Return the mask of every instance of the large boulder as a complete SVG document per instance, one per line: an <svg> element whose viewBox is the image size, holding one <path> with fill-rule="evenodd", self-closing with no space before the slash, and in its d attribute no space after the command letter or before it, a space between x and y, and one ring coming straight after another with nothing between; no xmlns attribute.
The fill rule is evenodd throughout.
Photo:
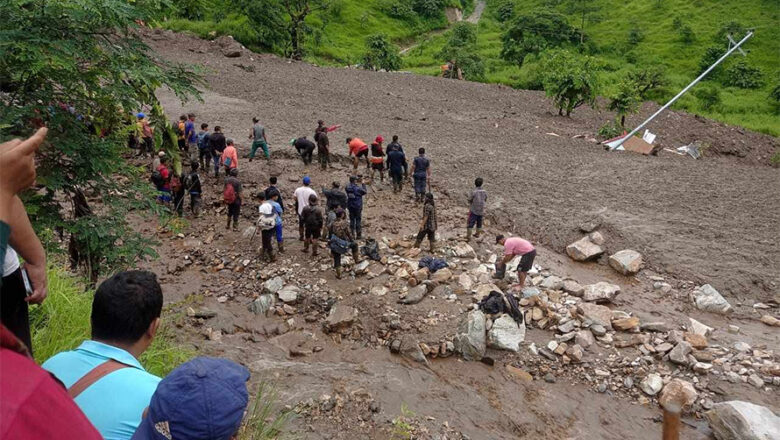
<svg viewBox="0 0 780 440"><path fill-rule="evenodd" d="M440 283L444 283L450 280L454 276L451 270L446 267L438 270L430 276L430 280Z"/></svg>
<svg viewBox="0 0 780 440"><path fill-rule="evenodd" d="M484 357L486 349L486 321L484 313L478 310L475 310L468 313L459 323L456 335L454 339L455 350L460 353L467 360L480 360Z"/></svg>
<svg viewBox="0 0 780 440"><path fill-rule="evenodd" d="M612 312L608 307L590 303L582 303L577 306L578 313L586 320L592 321L592 323L600 325L608 329L612 329L611 320L612 316Z"/></svg>
<svg viewBox="0 0 780 440"><path fill-rule="evenodd" d="M693 290L691 294L691 300L698 309L711 312L724 314L732 311L732 307L718 291L709 284L706 284Z"/></svg>
<svg viewBox="0 0 780 440"><path fill-rule="evenodd" d="M715 404L711 410L705 413L715 438L719 440L773 440L780 439L780 417L776 416L771 410L765 407L742 401L728 401Z"/></svg>
<svg viewBox="0 0 780 440"><path fill-rule="evenodd" d="M476 301L478 301L488 296L491 291L497 291L502 292L496 285L492 283L482 284L477 287L475 293L474 297Z"/></svg>
<svg viewBox="0 0 780 440"><path fill-rule="evenodd" d="M291 304L297 301L300 289L296 286L293 285L283 286L283 288L277 292L277 295L280 300L287 304Z"/></svg>
<svg viewBox="0 0 780 440"><path fill-rule="evenodd" d="M659 403L665 408L669 410L681 410L692 405L698 397L698 394L692 384L683 380L675 378L665 385L660 396Z"/></svg>
<svg viewBox="0 0 780 440"><path fill-rule="evenodd" d="M470 275L466 273L461 273L458 278L458 283L461 288L466 292L471 292L472 289L474 285L474 282Z"/></svg>
<svg viewBox="0 0 780 440"><path fill-rule="evenodd" d="M586 261L597 257L605 252L600 246L592 242L587 236L567 246L566 249L567 254L573 259L577 261Z"/></svg>
<svg viewBox="0 0 780 440"><path fill-rule="evenodd" d="M518 352L520 348L520 343L524 341L525 335L525 326L523 323L517 324L515 320L508 315L503 315L494 321L492 326L488 333L487 342L490 347L503 350Z"/></svg>
<svg viewBox="0 0 780 440"><path fill-rule="evenodd" d="M563 280L558 277L553 275L545 278L539 285L541 288L549 290L561 290L563 287Z"/></svg>
<svg viewBox="0 0 780 440"><path fill-rule="evenodd" d="M324 324L325 330L329 332L341 331L352 325L357 318L358 314L358 310L353 307L344 305L334 305L331 309L329 314Z"/></svg>
<svg viewBox="0 0 780 440"><path fill-rule="evenodd" d="M273 294L263 294L249 304L248 308L252 313L260 315L267 315L269 311L275 304L276 300Z"/></svg>
<svg viewBox="0 0 780 440"><path fill-rule="evenodd" d="M618 272L624 275L631 275L637 273L640 269L643 263L642 255L640 253L633 250L622 250L610 256L608 262L611 267Z"/></svg>
<svg viewBox="0 0 780 440"><path fill-rule="evenodd" d="M266 281L263 285L263 293L274 294L281 290L284 285L284 281L282 277L277 277L272 278Z"/></svg>
<svg viewBox="0 0 780 440"><path fill-rule="evenodd" d="M620 293L620 287L616 285L605 282L599 282L585 286L582 298L584 301L600 303L603 302L611 302L616 295Z"/></svg>
<svg viewBox="0 0 780 440"><path fill-rule="evenodd" d="M584 292L584 288L575 280L568 279L563 281L562 287L563 291L575 296L581 297Z"/></svg>
<svg viewBox="0 0 780 440"><path fill-rule="evenodd" d="M422 301L427 293L427 289L425 285L421 285L410 289L406 296L402 299L398 301L403 304L416 304Z"/></svg>

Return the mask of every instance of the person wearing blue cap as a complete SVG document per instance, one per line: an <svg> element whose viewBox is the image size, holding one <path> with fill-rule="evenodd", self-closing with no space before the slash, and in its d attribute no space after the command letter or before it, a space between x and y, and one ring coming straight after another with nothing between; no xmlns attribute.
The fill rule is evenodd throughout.
<svg viewBox="0 0 780 440"><path fill-rule="evenodd" d="M161 381L152 397L147 413L131 440L176 440L180 439L217 440L228 440L235 437L240 428L243 416L249 402L247 383L251 373L244 367L230 360L206 357L198 357L179 366Z"/></svg>
<svg viewBox="0 0 780 440"><path fill-rule="evenodd" d="M304 176L302 180L303 186L297 188L294 193L296 211L297 211L299 222L299 241L304 241L305 226L303 216L303 211L309 204L309 199L311 195L317 195L316 191L310 187L311 181L310 176Z"/></svg>

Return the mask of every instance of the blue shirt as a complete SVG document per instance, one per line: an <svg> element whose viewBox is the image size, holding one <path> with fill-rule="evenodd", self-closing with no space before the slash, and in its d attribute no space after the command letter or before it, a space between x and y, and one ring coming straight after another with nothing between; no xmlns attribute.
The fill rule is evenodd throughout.
<svg viewBox="0 0 780 440"><path fill-rule="evenodd" d="M45 362L42 367L56 376L68 388L94 368L110 359L115 360L130 366L113 372L103 377L76 397L75 402L94 426L106 440L129 440L140 423L144 409L149 406L151 397L161 379L145 371L137 359L123 349L87 339L75 350L59 353Z"/></svg>
<svg viewBox="0 0 780 440"><path fill-rule="evenodd" d="M269 202L272 206L274 211L277 215L276 214L275 224L277 225L281 225L282 223L282 219L283 211L280 204L275 201L271 200L269 200Z"/></svg>
<svg viewBox="0 0 780 440"><path fill-rule="evenodd" d="M189 142L197 142L198 139L195 130L195 126L193 121L189 120L185 123L185 135Z"/></svg>
<svg viewBox="0 0 780 440"><path fill-rule="evenodd" d="M348 197L347 207L351 209L362 209L363 203L362 199L366 192L366 188L365 184L359 186L353 183L349 183L345 189Z"/></svg>

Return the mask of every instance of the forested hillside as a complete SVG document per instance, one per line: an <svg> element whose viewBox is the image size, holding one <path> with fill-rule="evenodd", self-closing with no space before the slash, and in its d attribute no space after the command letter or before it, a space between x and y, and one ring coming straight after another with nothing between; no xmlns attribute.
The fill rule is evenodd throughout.
<svg viewBox="0 0 780 440"><path fill-rule="evenodd" d="M636 100L649 99L661 102L672 96L728 48L728 33L738 40L751 28L756 35L743 46L748 57L733 56L692 92L679 101L674 107L777 136L780 132L780 3L776 0L654 0L650 1L578 0L489 0L478 24L450 25L444 12L447 7L461 8L465 17L475 8L473 0L259 0L227 0L212 2L201 0L178 0L160 21L165 28L191 32L206 38L230 34L250 48L305 59L319 64L356 65L374 69L405 70L438 76L442 63L456 59L468 80L502 83L518 88L544 90L543 63L546 51L563 48L577 57L590 56L589 67L594 70L593 93L618 101L617 114L632 112ZM607 135L620 129L619 122L602 130ZM639 75L645 83L631 86Z"/></svg>

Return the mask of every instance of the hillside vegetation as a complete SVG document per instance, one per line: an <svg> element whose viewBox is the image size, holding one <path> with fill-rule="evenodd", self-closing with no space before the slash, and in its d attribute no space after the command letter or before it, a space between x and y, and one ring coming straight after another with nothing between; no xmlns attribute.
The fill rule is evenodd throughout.
<svg viewBox="0 0 780 440"><path fill-rule="evenodd" d="M607 97L619 96L629 73L649 69L660 73L661 83L640 97L663 103L699 74L712 58L727 49L729 32L737 41L750 28L756 33L743 47L749 56L734 55L691 92L675 104L676 108L780 137L780 3L776 0L629 0L489 0L481 19L469 34L475 34L465 47L457 46L457 36L449 29L443 10L445 6L457 6L466 9L464 16L474 8L472 0L338 0L327 2L312 0L314 7L305 21L306 35L303 41L303 58L315 63L329 65L360 64L366 49L366 39L380 33L399 47L412 47L403 56L400 68L427 75L438 75L442 64L451 56L463 55L465 79L504 84L525 89L543 90L541 70L545 53L555 47L594 57L598 80L595 94ZM181 17L162 22L166 28L191 32L207 38L223 34L231 35L252 49L288 55L289 47L268 43L240 1L226 1L213 6L194 8L181 7L175 14ZM521 48L530 52L521 61L502 54L505 36L520 21L537 34ZM564 26L537 28L539 15L562 18ZM206 3L198 0L181 0L177 3ZM288 0L260 0L269 3L283 3ZM202 11L196 18L186 10Z"/></svg>

